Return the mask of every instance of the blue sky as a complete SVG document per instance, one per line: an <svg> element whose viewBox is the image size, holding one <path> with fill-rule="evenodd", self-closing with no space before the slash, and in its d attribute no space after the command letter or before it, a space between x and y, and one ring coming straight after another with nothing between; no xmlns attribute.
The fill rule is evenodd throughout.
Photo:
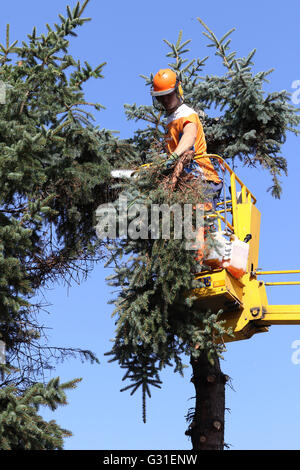
<svg viewBox="0 0 300 470"><path fill-rule="evenodd" d="M130 137L136 125L127 121L123 109L124 103L150 104L151 100L140 74L149 74L167 65L165 38L174 43L181 28L185 39L192 39L190 57L204 57L213 51L206 47L207 41L196 18L200 16L219 38L234 26L231 48L243 57L256 47L255 71L275 69L265 90L278 91L284 89L293 94L292 83L300 79L299 56L299 2L288 0L282 4L254 0L248 3L233 0L209 2L189 1L160 2L116 1L106 2L91 0L85 14L93 19L79 30L78 38L72 38L70 51L74 56L95 66L107 60L104 70L105 79L92 81L85 88L87 99L102 103L107 109L96 114L97 124L102 128L118 130L121 137ZM65 449L191 449L191 443L184 434L186 427L184 415L193 404L194 389L190 382L191 370L187 367L184 379L170 369L162 374L163 390L153 390L153 395L147 406L148 423L142 424L141 394L137 393L131 398L128 392L120 393L123 373L116 364L109 364L103 354L111 348L109 339L113 337L114 323L110 316L113 307L106 303L113 296L104 279L110 273L99 265L85 283L71 288L55 285L47 293L47 299L52 305L48 309L51 315L44 314L41 321L50 327L49 336L51 344L93 350L101 361L101 365L91 365L73 360L58 365L54 375L60 375L62 382L79 376L83 379L76 390L69 392L69 404L53 413L44 412L46 419L56 419L59 424L73 432L73 437L66 440ZM299 449L300 396L300 365L292 363L292 343L300 338L300 326L273 326L268 333L257 335L249 340L229 344L222 363L223 372L232 378L232 388L227 388L226 405L231 411L226 413L226 441L233 450L246 449ZM299 154L300 138L290 134L283 148L283 155L288 159L289 175L283 179L283 195L280 201L272 199L266 191L271 179L261 170L241 169L239 174L257 198L262 216L259 267L266 269L300 269L299 240ZM35 25L38 32L44 32L46 23L52 25L57 22L59 13L65 14L66 5L74 6L76 1L53 0L49 2L12 0L1 5L0 42L4 43L6 22L11 25L11 40L23 41ZM275 304L300 304L299 286L269 287L268 294L269 302ZM218 59L210 57L205 70L205 74L222 73L222 67ZM284 278L290 280L297 279L295 275Z"/></svg>

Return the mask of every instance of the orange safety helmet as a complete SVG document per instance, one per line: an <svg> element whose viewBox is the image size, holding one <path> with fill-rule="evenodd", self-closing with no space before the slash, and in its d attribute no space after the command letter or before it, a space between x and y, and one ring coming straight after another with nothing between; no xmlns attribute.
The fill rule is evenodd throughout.
<svg viewBox="0 0 300 470"><path fill-rule="evenodd" d="M154 77L152 84L151 95L154 97L166 95L171 93L177 91L180 98L183 99L183 93L181 85L177 77L175 72L170 69L160 69Z"/></svg>

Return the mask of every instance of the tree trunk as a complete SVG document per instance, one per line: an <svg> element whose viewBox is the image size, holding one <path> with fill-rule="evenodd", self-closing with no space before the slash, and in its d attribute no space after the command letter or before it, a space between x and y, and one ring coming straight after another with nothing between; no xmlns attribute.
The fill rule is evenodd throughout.
<svg viewBox="0 0 300 470"><path fill-rule="evenodd" d="M194 383L196 394L195 411L192 423L191 423L187 434L190 434L193 446L193 450L224 450L225 394L225 384L228 377L222 373L218 356L214 358L214 362L213 366L208 360L207 355L204 351L197 359L191 357L191 363L193 370L192 382Z"/></svg>

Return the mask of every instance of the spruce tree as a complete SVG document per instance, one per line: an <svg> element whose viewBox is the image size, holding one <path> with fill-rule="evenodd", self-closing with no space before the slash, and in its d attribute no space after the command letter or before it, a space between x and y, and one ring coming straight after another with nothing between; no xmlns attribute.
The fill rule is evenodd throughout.
<svg viewBox="0 0 300 470"><path fill-rule="evenodd" d="M131 380L122 390L130 390L132 394L141 388L143 400L143 419L146 420L146 397L151 395L151 387L161 387L160 371L167 365L182 374L185 366L184 357L189 354L193 372L192 380L195 386L196 396L195 407L187 413L189 427L186 433L191 437L193 449L224 449L225 384L228 378L221 371L219 360L223 352L222 342L215 341L225 333L221 312L199 311L192 296L187 295L195 284L193 274L194 256L185 250L184 240L174 239L175 223L173 219L170 240L152 239L142 226L138 228L145 236L134 239L120 238L111 243L111 262L115 267L115 273L108 278L109 283L118 288L118 295L115 301L116 333L111 351L111 361L117 361L125 371L124 380ZM286 91L267 93L263 89L271 70L253 73L255 49L246 57L239 58L230 48L232 29L219 40L203 21L199 19L211 47L215 48L215 55L221 58L225 71L222 76L201 75L208 58L189 60L185 58L190 40L182 41L182 31L176 43L164 40L168 48L167 57L173 61L167 65L178 74L184 91L185 102L198 112L202 120L208 146L208 153L219 154L231 164L238 160L245 166L262 168L270 173L272 181L268 188L274 198L279 198L282 190L280 176L287 173L287 161L280 153L288 131L298 133L297 127L300 121ZM133 204L140 204L150 212L152 204L198 202L206 201L200 184L193 184L183 175L184 156L168 172L164 164L163 143L166 122L164 113L149 105L125 104L127 119L145 123L128 141L132 146L135 153L135 166L142 161L152 161L151 168L140 172L138 177L118 186L127 201L129 223L137 215L129 213ZM143 76L147 85L151 85L153 76ZM217 118L209 115L214 108L218 114Z"/></svg>
<svg viewBox="0 0 300 470"><path fill-rule="evenodd" d="M68 283L81 281L93 267L94 263L103 258L103 243L98 240L94 228L96 207L111 197L109 186L111 166L122 146L113 133L96 125L92 111L102 110L101 104L86 102L83 86L91 79L102 79L105 62L93 67L87 61L83 64L68 53L70 37L77 36L76 30L91 20L83 16L88 0L76 4L72 10L67 6L67 16L59 15L59 22L52 27L47 23L47 33L38 33L35 27L22 44L11 40L7 24L5 41L0 44L0 79L1 83L0 128L0 340L5 347L5 364L1 364L1 398L0 413L4 420L0 432L0 445L4 448L59 448L64 434L56 425L44 423L35 412L38 404L61 402L60 395L68 385L62 386L55 382L41 386L46 371L53 369L56 361L67 356L78 356L92 362L99 361L91 351L75 348L49 348L40 315L44 305L37 299L40 292L60 279ZM42 439L37 443L39 436L36 428L41 426ZM29 427L31 417L36 421Z"/></svg>
<svg viewBox="0 0 300 470"><path fill-rule="evenodd" d="M63 450L64 438L72 436L71 432L62 428L53 420L47 422L38 414L39 410L42 406L47 407L54 411L58 406L67 404L65 390L74 388L79 380L76 379L67 383L60 384L58 377L49 381L47 385L41 383L37 383L28 388L22 393L18 392L17 388L11 385L0 389L0 450Z"/></svg>

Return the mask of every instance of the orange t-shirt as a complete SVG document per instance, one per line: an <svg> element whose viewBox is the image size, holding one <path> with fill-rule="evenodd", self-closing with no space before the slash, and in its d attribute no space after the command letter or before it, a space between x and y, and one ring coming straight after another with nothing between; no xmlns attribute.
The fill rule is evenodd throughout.
<svg viewBox="0 0 300 470"><path fill-rule="evenodd" d="M184 125L190 122L195 123L197 127L197 134L194 146L195 155L200 156L206 153L207 149L205 137L202 124L201 123L198 114L191 108L184 104L183 104L175 110L176 111L167 117L167 133L165 137L165 143L168 154L174 152L183 134ZM221 181L209 157L204 157L197 161L203 176L207 181L211 181L218 183Z"/></svg>

